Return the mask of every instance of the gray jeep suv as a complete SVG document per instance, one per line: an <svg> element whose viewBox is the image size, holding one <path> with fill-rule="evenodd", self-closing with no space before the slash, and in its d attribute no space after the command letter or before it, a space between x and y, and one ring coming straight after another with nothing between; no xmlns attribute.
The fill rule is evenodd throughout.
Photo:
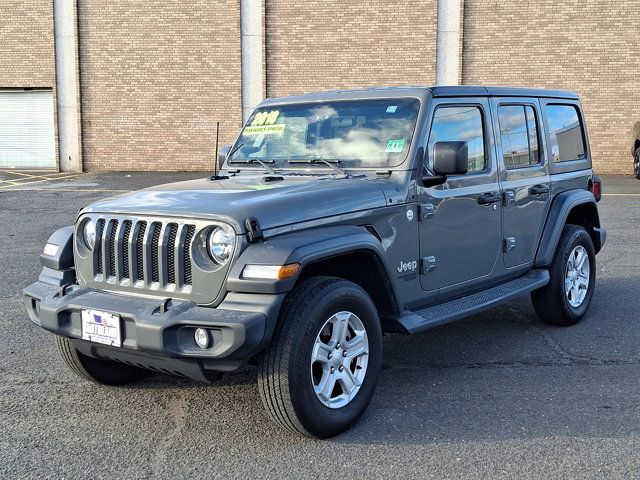
<svg viewBox="0 0 640 480"><path fill-rule="evenodd" d="M564 91L467 86L387 88L319 93L265 100L250 117L232 148L225 148L220 172L208 178L159 186L94 203L79 212L75 225L54 232L40 257L43 268L39 280L24 290L26 310L34 323L56 334L61 356L76 374L101 384L120 385L140 379L150 370L211 382L224 373L256 364L262 401L271 418L285 428L308 436L327 437L342 432L358 420L372 398L381 366L383 332L415 333L466 317L528 292L541 321L560 326L574 325L586 314L595 289L596 255L606 241L595 204L600 198L601 182L592 173L588 137L578 96Z"/></svg>

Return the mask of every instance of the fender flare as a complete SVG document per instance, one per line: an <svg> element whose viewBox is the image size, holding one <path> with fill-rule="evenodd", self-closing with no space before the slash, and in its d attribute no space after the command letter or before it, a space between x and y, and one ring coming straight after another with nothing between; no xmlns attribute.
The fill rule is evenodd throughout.
<svg viewBox="0 0 640 480"><path fill-rule="evenodd" d="M301 231L267 239L263 242L251 244L244 250L232 267L228 275L226 289L230 292L257 293L275 294L288 292L292 289L304 268L313 262L351 252L367 251L377 256L389 280L393 295L397 299L389 267L384 260L384 251L378 238L363 227L355 226L334 226ZM242 271L247 264L284 265L298 262L301 266L299 273L287 280L268 280L246 279L242 278Z"/></svg>
<svg viewBox="0 0 640 480"><path fill-rule="evenodd" d="M47 243L58 247L53 254L42 253L39 258L40 262L43 266L56 270L65 270L74 266L73 245L74 226L70 225L57 230L48 238Z"/></svg>
<svg viewBox="0 0 640 480"><path fill-rule="evenodd" d="M73 225L57 229L47 240L47 244L57 247L50 251L41 253L39 257L40 262L43 267L39 277L40 281L58 286L72 284L76 282L73 248L74 226Z"/></svg>
<svg viewBox="0 0 640 480"><path fill-rule="evenodd" d="M593 238L602 239L594 242L594 246L597 254L604 242L604 229L600 229L600 223L594 195L589 190L569 190L556 195L553 201L548 214L540 241L535 261L535 265L539 267L546 267L551 264L561 235L570 213L576 207L582 205L592 205L594 214L593 222L594 224L593 232L588 232Z"/></svg>

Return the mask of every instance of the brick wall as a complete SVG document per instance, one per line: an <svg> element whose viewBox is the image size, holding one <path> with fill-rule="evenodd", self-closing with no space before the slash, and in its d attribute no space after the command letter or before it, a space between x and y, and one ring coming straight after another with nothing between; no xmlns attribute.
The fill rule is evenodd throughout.
<svg viewBox="0 0 640 480"><path fill-rule="evenodd" d="M78 0L84 164L85 170L211 170L214 161L215 121L221 121L221 144L231 142L241 124L240 85L240 31L239 0L200 0L185 2L178 0L116 0Z"/></svg>
<svg viewBox="0 0 640 480"><path fill-rule="evenodd" d="M0 11L0 88L31 87L42 87L53 88L55 81L55 67L53 21L53 6L51 0L2 0Z"/></svg>
<svg viewBox="0 0 640 480"><path fill-rule="evenodd" d="M636 0L566 0L561 2L549 0L505 2L500 0L464 0L463 82L467 84L508 85L571 89L578 92L582 100L591 141L594 169L599 173L632 173L631 132L634 123L640 119L640 2Z"/></svg>
<svg viewBox="0 0 640 480"><path fill-rule="evenodd" d="M436 0L424 0L408 2L390 2L383 0L369 0L362 2L346 2L338 0L266 0L266 39L267 95L276 96L326 89L433 83L435 72Z"/></svg>
<svg viewBox="0 0 640 480"><path fill-rule="evenodd" d="M210 170L213 162L215 121L221 121L221 145L233 140L241 124L239 0L196 0L188 3L177 0L78 0L83 150L86 170ZM464 0L462 70L463 84L513 85L572 89L581 94L591 137L595 170L600 173L630 173L631 126L640 119L640 2L636 0L540 0L536 2L489 0ZM413 2L314 0L265 0L266 95L277 96L323 89L434 83L435 71L436 0L421 0ZM52 0L3 0L0 33L0 88L31 87L56 88Z"/></svg>

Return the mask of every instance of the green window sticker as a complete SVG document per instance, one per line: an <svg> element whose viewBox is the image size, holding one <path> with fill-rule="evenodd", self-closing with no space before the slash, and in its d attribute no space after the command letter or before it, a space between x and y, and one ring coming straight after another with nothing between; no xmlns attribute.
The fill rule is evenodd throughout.
<svg viewBox="0 0 640 480"><path fill-rule="evenodd" d="M403 151L405 144L405 139L389 139L386 146L385 152L394 153L398 153Z"/></svg>
<svg viewBox="0 0 640 480"><path fill-rule="evenodd" d="M244 135L277 134L282 134L285 128L285 124L279 124L277 125L268 125L252 126L248 126L244 129L243 133Z"/></svg>

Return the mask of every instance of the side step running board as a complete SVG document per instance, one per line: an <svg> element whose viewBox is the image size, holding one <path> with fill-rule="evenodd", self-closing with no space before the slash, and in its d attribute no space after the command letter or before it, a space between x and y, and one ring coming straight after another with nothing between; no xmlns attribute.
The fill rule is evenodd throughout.
<svg viewBox="0 0 640 480"><path fill-rule="evenodd" d="M398 319L399 323L407 333L414 333L448 323L491 308L498 304L510 299L515 296L530 292L545 285L549 282L549 274L547 270L537 269L529 272L523 276L508 282L478 293L416 311L407 313Z"/></svg>

